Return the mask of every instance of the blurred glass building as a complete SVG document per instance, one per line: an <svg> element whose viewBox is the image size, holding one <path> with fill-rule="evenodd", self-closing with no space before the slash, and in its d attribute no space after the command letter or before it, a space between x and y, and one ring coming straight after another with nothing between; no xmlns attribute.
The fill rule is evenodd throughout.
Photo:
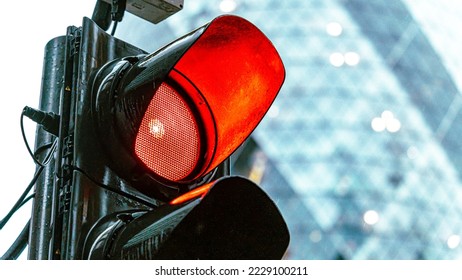
<svg viewBox="0 0 462 280"><path fill-rule="evenodd" d="M286 66L286 81L278 97L265 118L247 143L233 156L234 172L249 177L260 184L276 202L287 222L291 233L291 241L286 259L462 259L462 169L462 102L460 91L462 84L462 40L460 35L462 7L460 1L442 0L231 0L186 0L182 11L156 26L127 15L117 31L117 36L150 51L200 26L222 13L232 13L245 17L261 29L273 41ZM134 28L142 28L144 32L133 32Z"/></svg>

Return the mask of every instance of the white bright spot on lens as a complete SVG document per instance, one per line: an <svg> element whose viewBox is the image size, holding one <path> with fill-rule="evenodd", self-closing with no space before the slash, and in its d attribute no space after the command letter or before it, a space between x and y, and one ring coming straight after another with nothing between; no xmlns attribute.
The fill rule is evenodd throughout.
<svg viewBox="0 0 462 280"><path fill-rule="evenodd" d="M151 119L149 123L149 130L152 135L156 138L162 138L165 133L164 127L161 121L157 119Z"/></svg>
<svg viewBox="0 0 462 280"><path fill-rule="evenodd" d="M232 12L237 8L237 4L235 0L224 0L220 2L219 7L222 12L228 13Z"/></svg>
<svg viewBox="0 0 462 280"><path fill-rule="evenodd" d="M394 118L390 119L388 119L386 125L387 130L392 133L395 133L399 131L401 127L401 123L398 119Z"/></svg>
<svg viewBox="0 0 462 280"><path fill-rule="evenodd" d="M383 111L380 117L377 117L372 120L371 125L374 131L379 132L386 130L391 133L395 133L399 131L401 128L401 123L399 119L395 118L394 114L390 111L388 110L384 110L386 111Z"/></svg>
<svg viewBox="0 0 462 280"><path fill-rule="evenodd" d="M360 57L358 53L354 52L347 52L344 57L345 57L345 63L350 66L354 66L358 65L360 61Z"/></svg>
<svg viewBox="0 0 462 280"><path fill-rule="evenodd" d="M343 31L343 27L337 22L331 22L327 24L326 28L326 32L330 35L336 37L340 36L341 35Z"/></svg>
<svg viewBox="0 0 462 280"><path fill-rule="evenodd" d="M452 235L448 238L447 242L447 246L451 249L454 249L458 247L459 246L461 241L461 237L458 235Z"/></svg>
<svg viewBox="0 0 462 280"><path fill-rule="evenodd" d="M368 224L369 225L375 225L379 220L379 215L376 211L372 210L369 210L364 213L363 218L364 222Z"/></svg>
<svg viewBox="0 0 462 280"><path fill-rule="evenodd" d="M340 67L344 64L345 60L344 55L340 53L336 52L331 54L329 59L331 64L336 67Z"/></svg>
<svg viewBox="0 0 462 280"><path fill-rule="evenodd" d="M386 124L384 120L382 118L376 117L371 122L371 126L373 130L377 132L381 132L385 130L386 126Z"/></svg>

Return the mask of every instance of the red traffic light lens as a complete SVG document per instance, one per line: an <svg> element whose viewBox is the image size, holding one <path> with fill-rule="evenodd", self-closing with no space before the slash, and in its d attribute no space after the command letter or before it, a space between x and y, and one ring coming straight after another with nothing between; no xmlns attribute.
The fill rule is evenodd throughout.
<svg viewBox="0 0 462 280"><path fill-rule="evenodd" d="M155 173L171 181L180 181L189 175L195 168L198 163L201 147L199 128L196 122L196 118L185 99L172 87L163 82L157 90L146 111L141 123L135 142L135 153L146 166Z"/></svg>

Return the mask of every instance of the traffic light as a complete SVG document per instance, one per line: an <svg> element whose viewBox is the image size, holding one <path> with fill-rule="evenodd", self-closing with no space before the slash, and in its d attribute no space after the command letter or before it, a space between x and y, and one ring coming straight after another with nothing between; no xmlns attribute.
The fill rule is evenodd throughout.
<svg viewBox="0 0 462 280"><path fill-rule="evenodd" d="M257 185L242 177L231 176L228 171L229 157L245 141L261 120L273 102L282 85L285 75L283 64L273 45L253 24L238 16L225 15L216 18L207 24L150 54L108 34L86 17L81 28L70 27L66 36L66 53L63 87L60 104L60 124L55 188L58 198L54 204L56 220L53 225L52 258L61 259L275 259L282 257L288 245L289 237L285 222L273 202Z"/></svg>
<svg viewBox="0 0 462 280"><path fill-rule="evenodd" d="M162 200L167 200L184 192L223 162L244 141L257 125L273 101L281 86L284 78L284 69L276 50L262 33L247 21L235 16L223 16L152 54L117 59L101 67L90 86L95 97L94 114L100 139L104 137L104 146L111 159L111 167L145 194L154 196Z"/></svg>

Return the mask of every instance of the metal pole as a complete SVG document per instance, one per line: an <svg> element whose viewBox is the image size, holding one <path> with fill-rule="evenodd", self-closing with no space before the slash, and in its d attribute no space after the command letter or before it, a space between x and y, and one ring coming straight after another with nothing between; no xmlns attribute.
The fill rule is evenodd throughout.
<svg viewBox="0 0 462 280"><path fill-rule="evenodd" d="M52 214L53 190L55 171L55 165L54 156L52 159L45 167L35 186L35 196L32 208L29 243L28 259L39 260L44 260L49 259L50 253L52 234ZM40 110L59 114L60 94L63 84L66 37L62 36L51 40L45 47L45 54L43 67L41 93L39 107ZM47 132L39 125L36 130L35 149L35 155L39 161L43 161L46 156L49 152L52 144L56 137Z"/></svg>

